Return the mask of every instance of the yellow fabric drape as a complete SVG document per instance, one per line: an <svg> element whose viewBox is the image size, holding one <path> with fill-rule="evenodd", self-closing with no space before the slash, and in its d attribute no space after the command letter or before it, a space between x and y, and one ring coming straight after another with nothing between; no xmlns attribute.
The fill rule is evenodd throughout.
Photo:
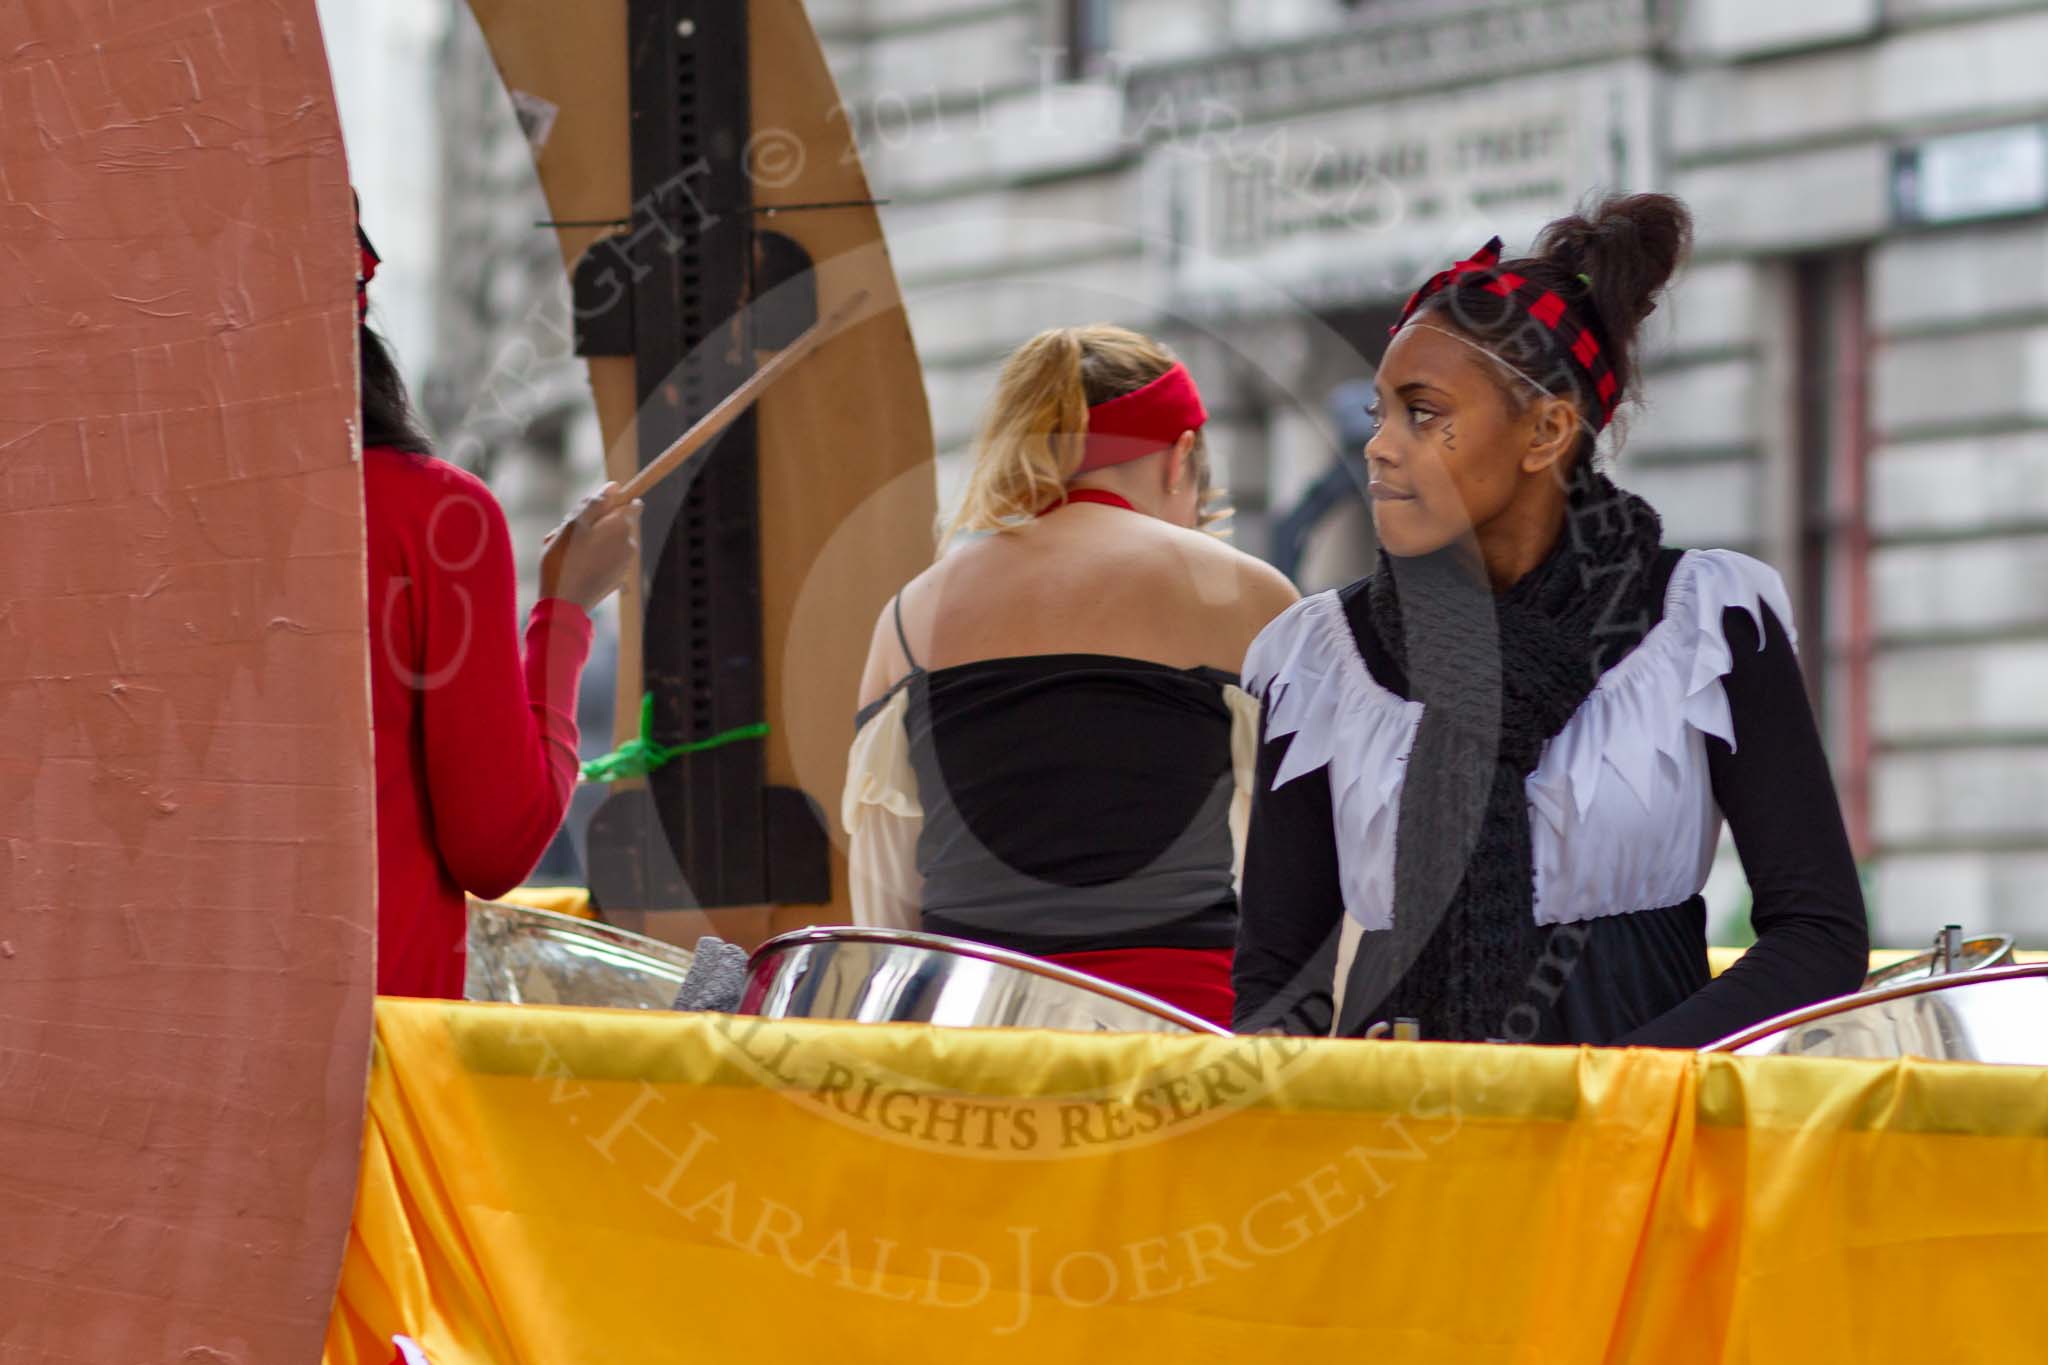
<svg viewBox="0 0 2048 1365"><path fill-rule="evenodd" d="M1705 1058L1686 1053L943 1030L380 1000L363 1183L327 1351L329 1365L388 1365L393 1333L413 1336L437 1365L683 1361L1386 1360L1408 1363L2017 1361L2041 1355L2032 1294L2048 1253L2048 1072L1948 1064Z"/></svg>

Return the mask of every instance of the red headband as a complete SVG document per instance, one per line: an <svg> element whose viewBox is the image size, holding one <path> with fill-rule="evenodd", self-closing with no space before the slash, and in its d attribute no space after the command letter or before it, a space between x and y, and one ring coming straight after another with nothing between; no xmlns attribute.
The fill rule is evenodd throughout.
<svg viewBox="0 0 2048 1365"><path fill-rule="evenodd" d="M1619 400L1618 382L1594 333L1569 316L1569 305L1561 295L1533 284L1522 275L1498 270L1502 249L1501 238L1495 237L1472 256L1435 275L1415 292L1391 333L1398 333L1430 298L1445 290L1463 286L1467 276L1484 276L1480 288L1493 296L1521 303L1529 315L1556 335L1563 348L1591 386L1600 410L1588 418L1597 433L1611 421Z"/></svg>
<svg viewBox="0 0 2048 1365"><path fill-rule="evenodd" d="M1199 430L1209 418L1195 383L1183 365L1177 363L1158 378L1133 392L1089 408L1087 449L1078 475L1135 460L1175 443L1184 432Z"/></svg>

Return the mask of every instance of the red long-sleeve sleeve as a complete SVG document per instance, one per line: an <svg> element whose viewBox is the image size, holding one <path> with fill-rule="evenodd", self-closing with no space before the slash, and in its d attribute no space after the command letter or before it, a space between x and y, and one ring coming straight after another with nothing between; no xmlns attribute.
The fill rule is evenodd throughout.
<svg viewBox="0 0 2048 1365"><path fill-rule="evenodd" d="M514 561L504 514L484 483L437 459L374 447L364 454L379 861L379 993L451 997L461 995L466 935L465 891L488 899L512 889L530 872L559 828L576 780L578 732L574 718L579 678L590 647L591 623L578 606L550 598L538 604L529 618L523 653L517 635Z"/></svg>

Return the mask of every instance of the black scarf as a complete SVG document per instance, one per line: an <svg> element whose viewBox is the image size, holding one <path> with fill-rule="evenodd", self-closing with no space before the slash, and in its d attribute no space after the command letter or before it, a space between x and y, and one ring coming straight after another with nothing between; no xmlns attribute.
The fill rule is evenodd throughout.
<svg viewBox="0 0 2048 1365"><path fill-rule="evenodd" d="M1662 526L1654 510L1582 462L1572 479L1564 534L1542 565L1496 596L1463 543L1427 556L1396 560L1383 553L1365 592L1373 630L1401 673L1408 697L1425 705L1398 806L1392 929L1365 935L1346 988L1345 1033L1374 1020L1414 1017L1426 1039L1545 1041L1554 1036L1556 986L1534 978L1553 931L1534 923L1534 864L1525 780L1605 671L1639 643L1657 614L1650 597Z"/></svg>

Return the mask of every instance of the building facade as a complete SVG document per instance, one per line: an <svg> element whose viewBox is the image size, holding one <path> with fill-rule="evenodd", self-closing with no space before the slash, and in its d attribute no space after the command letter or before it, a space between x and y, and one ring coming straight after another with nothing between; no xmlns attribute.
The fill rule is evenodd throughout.
<svg viewBox="0 0 2048 1365"><path fill-rule="evenodd" d="M1370 526L1341 469L1356 403L1340 386L1368 377L1398 306L1419 279L1499 232L1513 248L1595 190L1670 189L1699 215L1698 253L1654 327L1644 406L1611 453L1616 477L1661 508L1673 543L1738 547L1776 564L1792 587L1806 664L1869 887L1878 939L1916 943L1947 921L2048 941L2048 688L2048 80L2048 5L2035 0L813 0L884 214L923 360L948 483L954 482L1003 354L1040 327L1105 318L1157 332L1180 348L1211 396L1212 440L1239 506L1239 543L1288 565L1311 590L1350 579L1370 564ZM1739 875L1715 890L1724 931L1740 923Z"/></svg>

